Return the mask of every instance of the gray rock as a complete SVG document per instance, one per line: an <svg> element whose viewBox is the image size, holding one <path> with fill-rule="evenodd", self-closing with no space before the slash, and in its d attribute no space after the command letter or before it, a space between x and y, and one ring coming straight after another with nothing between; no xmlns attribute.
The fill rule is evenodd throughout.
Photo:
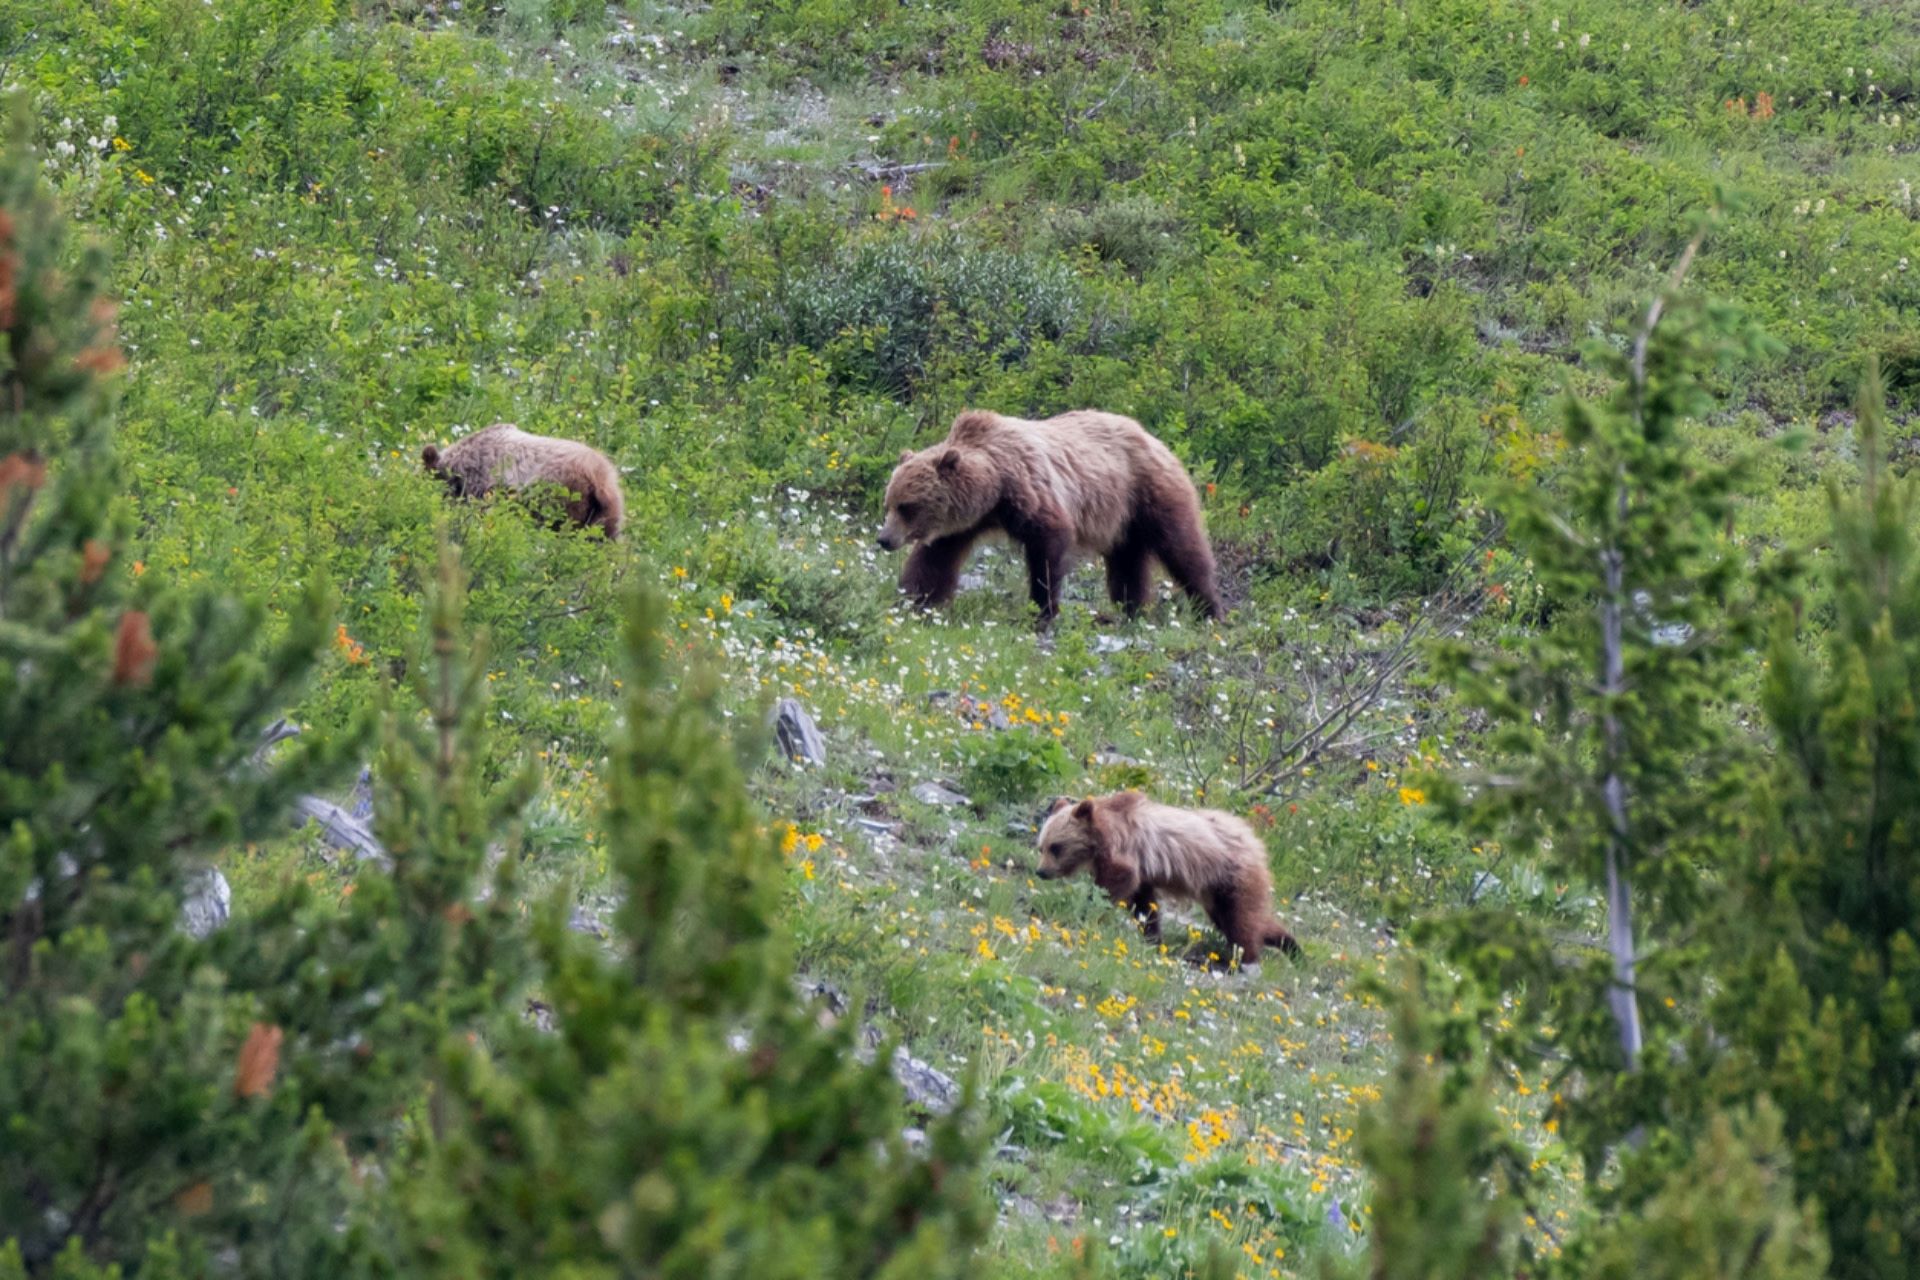
<svg viewBox="0 0 1920 1280"><path fill-rule="evenodd" d="M1005 731L1012 727L1012 723L1008 714L1004 708L995 706L988 718L988 723L992 729Z"/></svg>
<svg viewBox="0 0 1920 1280"><path fill-rule="evenodd" d="M1693 637L1693 629L1690 624L1684 622L1656 624L1652 629L1651 638L1653 645L1661 647L1677 647L1685 645Z"/></svg>
<svg viewBox="0 0 1920 1280"><path fill-rule="evenodd" d="M231 888L223 874L217 868L209 867L194 875L188 882L181 906L180 927L196 940L204 940L226 923L231 913Z"/></svg>
<svg viewBox="0 0 1920 1280"><path fill-rule="evenodd" d="M776 738L785 756L791 761L802 761L816 767L825 766L827 758L824 739L812 718L797 700L789 697L781 699L775 706L773 726Z"/></svg>
<svg viewBox="0 0 1920 1280"><path fill-rule="evenodd" d="M1091 652L1097 655L1107 655L1119 652L1131 647L1132 642L1126 638L1101 634L1096 635L1090 646Z"/></svg>
<svg viewBox="0 0 1920 1280"><path fill-rule="evenodd" d="M923 803L943 807L950 807L969 803L968 797L938 782L928 781L916 784L909 790L913 798Z"/></svg>
<svg viewBox="0 0 1920 1280"><path fill-rule="evenodd" d="M605 916L585 906L576 905L569 918L568 927L572 932L603 939L609 936Z"/></svg>
<svg viewBox="0 0 1920 1280"><path fill-rule="evenodd" d="M901 1085L910 1104L933 1114L945 1114L957 1106L961 1095L960 1088L953 1078L899 1048L893 1055L892 1072Z"/></svg>
<svg viewBox="0 0 1920 1280"><path fill-rule="evenodd" d="M852 819L851 825L860 830L871 835L885 835L890 834L899 828L899 823L864 817Z"/></svg>
<svg viewBox="0 0 1920 1280"><path fill-rule="evenodd" d="M317 826L322 839L333 848L353 853L357 860L374 862L383 867L391 867L391 860L371 831L367 822L353 816L348 809L315 796L303 795L295 800L291 817L293 826L297 829L312 823Z"/></svg>

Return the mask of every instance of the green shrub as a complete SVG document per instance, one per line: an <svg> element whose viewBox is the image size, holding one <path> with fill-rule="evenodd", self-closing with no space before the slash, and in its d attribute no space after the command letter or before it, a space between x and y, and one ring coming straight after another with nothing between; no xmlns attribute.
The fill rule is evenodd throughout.
<svg viewBox="0 0 1920 1280"><path fill-rule="evenodd" d="M1057 738L1036 730L1014 729L986 732L964 741L963 784L975 798L998 802L1031 801L1042 796L1071 773L1074 764Z"/></svg>
<svg viewBox="0 0 1920 1280"><path fill-rule="evenodd" d="M1060 340L1082 315L1081 293L1070 269L1056 261L970 245L952 236L916 237L895 231L865 239L834 263L801 276L787 285L790 322L794 339L825 354L840 379L862 389L907 396L919 388L938 355L1017 363L1037 342Z"/></svg>

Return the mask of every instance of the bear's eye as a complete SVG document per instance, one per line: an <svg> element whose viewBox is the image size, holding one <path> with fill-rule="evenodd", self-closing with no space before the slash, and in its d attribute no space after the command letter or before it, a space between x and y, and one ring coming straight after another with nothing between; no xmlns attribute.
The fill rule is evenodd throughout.
<svg viewBox="0 0 1920 1280"><path fill-rule="evenodd" d="M1048 851L1051 855L1058 856L1064 852L1064 845L1060 843L1055 843L1049 846Z"/></svg>
<svg viewBox="0 0 1920 1280"><path fill-rule="evenodd" d="M901 503L897 509L899 514L902 519L911 520L914 516L917 510L917 504L909 503Z"/></svg>

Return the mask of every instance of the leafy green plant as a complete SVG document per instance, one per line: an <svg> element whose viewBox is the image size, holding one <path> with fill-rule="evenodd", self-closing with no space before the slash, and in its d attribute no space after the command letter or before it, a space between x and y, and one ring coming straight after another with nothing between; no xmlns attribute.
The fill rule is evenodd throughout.
<svg viewBox="0 0 1920 1280"><path fill-rule="evenodd" d="M1074 764L1059 740L1042 732L1016 728L1003 731L984 733L968 739L964 747L963 784L975 797L996 802L1031 801L1040 797L1070 774Z"/></svg>
<svg viewBox="0 0 1920 1280"><path fill-rule="evenodd" d="M1914 933L1920 866L1911 788L1893 784L1920 755L1913 691L1920 686L1920 543L1915 543L1915 482L1889 473L1881 392L1870 368L1859 395L1863 474L1857 490L1834 484L1830 492L1832 554L1824 574L1833 602L1823 661L1806 651L1793 608L1780 605L1767 655L1762 701L1779 750L1756 792L1743 855L1733 861L1724 925L1714 933L1723 991L1712 1004L1713 1025L1725 1040L1699 1106L1778 1106L1764 1128L1781 1128L1797 1194L1815 1203L1832 1248L1832 1276L1876 1280L1904 1272L1920 1239L1913 1207L1920 1184L1920 1131L1909 1102L1920 1076L1912 1051L1914 1026L1920 1022L1920 941Z"/></svg>
<svg viewBox="0 0 1920 1280"><path fill-rule="evenodd" d="M86 250L70 272L62 224L38 176L24 108L0 160L0 387L0 829L0 934L9 940L0 975L0 1233L0 1273L29 1276L200 1275L217 1264L251 1272L333 1265L355 1246L338 1228L362 1191L353 1163L391 1152L395 1120L427 1092L424 1051L452 1027L476 1028L512 995L523 973L508 893L470 906L487 838L530 794L531 777L482 792L476 770L479 674L456 661L455 588L441 592L421 684L432 727L394 724L382 759L379 834L391 867L362 866L344 903L324 901L304 878L283 877L221 928L211 862L224 850L282 832L295 794L320 789L356 759L368 735L356 730L259 759L263 730L313 673L329 639L330 596L316 580L264 641L264 609L214 589L174 586L128 557L110 405L118 359L98 251Z"/></svg>
<svg viewBox="0 0 1920 1280"><path fill-rule="evenodd" d="M920 386L939 352L1014 363L1038 341L1059 339L1073 327L1080 310L1079 292L1070 270L1054 262L966 244L947 237L920 239L894 232L865 239L840 260L787 286L794 339L826 354L840 378L867 390L910 395Z"/></svg>
<svg viewBox="0 0 1920 1280"><path fill-rule="evenodd" d="M1517 487L1503 503L1511 538L1532 560L1543 588L1570 611L1555 626L1499 653L1452 645L1441 649L1439 671L1490 718L1488 774L1442 780L1435 796L1471 836L1495 841L1554 878L1593 886L1604 895L1605 945L1563 957L1535 920L1496 908L1467 914L1441 930L1454 956L1485 980L1527 988L1521 1022L1555 1028L1548 1038L1568 1063L1568 1133L1597 1181L1613 1147L1659 1116L1663 1083L1675 1060L1666 1039L1685 1035L1670 1013L1679 994L1698 993L1698 955L1679 944L1708 907L1712 868L1734 836L1747 745L1709 710L1731 692L1731 663L1753 633L1752 579L1723 531L1738 494L1739 464L1709 465L1691 453L1680 423L1709 405L1702 376L1718 360L1767 349L1733 309L1702 305L1675 292L1702 240L1696 238L1625 350L1600 353L1619 381L1604 402L1568 401L1565 434L1574 453L1558 496ZM1503 1048L1530 1059L1537 1050L1515 1040Z"/></svg>
<svg viewBox="0 0 1920 1280"><path fill-rule="evenodd" d="M973 1172L980 1148L965 1110L931 1125L924 1154L909 1153L886 1053L861 1060L852 1019L826 1029L793 991L791 962L776 922L784 877L775 837L759 823L720 725L716 682L696 671L677 694L669 691L658 635L664 618L656 599L640 595L630 607L623 638L627 667L625 728L613 751L604 819L607 848L624 896L614 915L617 955L567 930L562 900L543 910L536 932L554 1028L516 1025L488 1047L451 1037L440 1055L445 1084L414 1166L396 1185L403 1228L393 1250L400 1270L451 1275L519 1275L535 1265L654 1272L665 1276L972 1275L971 1246L985 1227Z"/></svg>

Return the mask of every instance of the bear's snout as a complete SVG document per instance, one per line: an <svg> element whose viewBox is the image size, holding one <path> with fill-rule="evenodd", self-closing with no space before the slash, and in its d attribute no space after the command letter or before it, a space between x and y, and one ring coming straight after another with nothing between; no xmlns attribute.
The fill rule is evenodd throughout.
<svg viewBox="0 0 1920 1280"><path fill-rule="evenodd" d="M1043 866L1036 869L1036 873L1040 879L1050 880L1056 878L1059 873L1055 870Z"/></svg>
<svg viewBox="0 0 1920 1280"><path fill-rule="evenodd" d="M882 527L876 539L878 545L884 550L891 551L898 549L900 542L899 536Z"/></svg>

